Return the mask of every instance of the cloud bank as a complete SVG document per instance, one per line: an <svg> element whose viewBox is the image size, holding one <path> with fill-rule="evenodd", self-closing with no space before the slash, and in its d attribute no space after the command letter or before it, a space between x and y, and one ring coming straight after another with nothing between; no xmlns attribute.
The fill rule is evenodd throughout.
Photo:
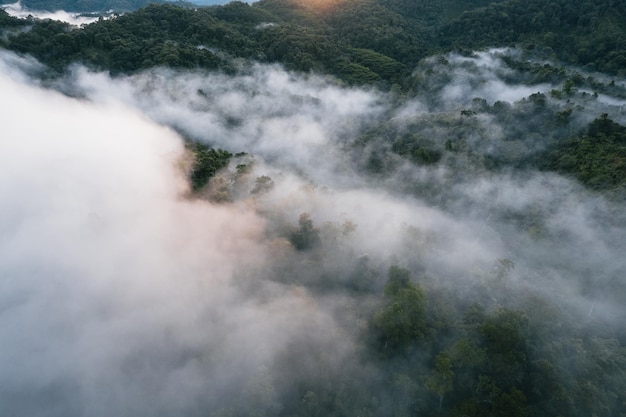
<svg viewBox="0 0 626 417"><path fill-rule="evenodd" d="M430 100L418 94L401 102L381 92L342 88L323 78L298 76L273 66L253 66L240 76L158 70L117 78L76 67L70 75L45 88L32 76L41 68L34 62L4 52L0 57L0 110L3 133L0 139L0 278L0 397L0 414L56 416L276 415L292 401L303 401L309 385L334 380L333 392L340 392L347 375L375 382L379 369L361 360L359 342L366 315L376 304L390 264L404 265L428 288L451 288L461 299L493 284L493 267L506 258L515 264L503 285L508 293L533 294L549 299L566 312L614 327L624 316L623 254L626 247L624 210L566 178L534 171L483 172L468 178L456 177L449 165L417 166L397 158L387 179L364 173L357 150L365 132L384 121L392 128L428 132L434 144L449 140L450 124L433 127ZM437 101L452 106L438 111L451 120L467 120L455 113L475 96L495 101L524 99L531 90L504 82L502 62L481 54L468 64L468 59L451 59L461 67L446 74L452 80L438 92ZM249 152L217 176L232 197L222 205L189 196L183 137L234 152ZM319 243L310 250L297 250L293 237L309 218ZM484 127L485 139L497 144L508 129L493 116L474 121ZM361 388L379 391L379 412L396 398L382 386ZM256 178L270 176L273 187L254 192ZM372 140L380 149L388 149L383 135ZM236 163L249 165L246 174L237 174ZM417 192L406 193L407 189L436 190L435 195ZM367 399L370 392L350 393L354 398Z"/></svg>
<svg viewBox="0 0 626 417"><path fill-rule="evenodd" d="M274 356L307 322L309 330L334 328L333 319L312 305L305 292L270 291L264 301L242 295L233 279L236 271L262 263L265 249L261 245L264 220L246 208L214 206L206 202L183 199L187 186L180 163L184 150L181 138L170 129L160 126L121 102L103 104L68 98L58 93L25 83L26 77L2 73L0 87L3 92L0 106L3 122L0 192L3 196L1 216L0 299L2 338L1 359L2 414L66 416L199 414L222 407L220 392L235 396L251 378L259 378ZM3 56L3 66L17 58Z"/></svg>
<svg viewBox="0 0 626 417"><path fill-rule="evenodd" d="M2 6L9 15L20 18L26 18L30 16L39 19L47 19L56 20L68 23L71 25L80 26L86 24L92 23L98 20L98 17L91 17L83 16L79 14L71 13L61 10L53 12L43 11L24 9L22 6L20 1L11 4L3 5Z"/></svg>

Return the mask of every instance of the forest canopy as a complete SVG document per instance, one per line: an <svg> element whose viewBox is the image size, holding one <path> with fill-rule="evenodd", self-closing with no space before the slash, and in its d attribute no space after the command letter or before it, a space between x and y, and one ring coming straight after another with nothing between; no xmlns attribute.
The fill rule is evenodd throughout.
<svg viewBox="0 0 626 417"><path fill-rule="evenodd" d="M326 72L353 84L403 84L416 64L426 56L460 48L472 49L516 44L542 54L611 74L622 75L626 64L625 35L626 7L623 1L584 2L574 5L569 2L511 1L484 6L479 2L450 1L438 3L361 0L340 1L330 10L319 11L308 6L306 2L264 0L251 4L233 2L225 5L197 8L183 8L170 4L152 5L133 13L90 25L79 31L45 22L36 22L30 31L9 37L5 44L6 48L33 54L48 65L59 70L73 62L80 61L96 68L127 72L160 65L189 68L228 69L229 64L214 51L221 51L229 56L256 60L262 62L279 62L294 70Z"/></svg>

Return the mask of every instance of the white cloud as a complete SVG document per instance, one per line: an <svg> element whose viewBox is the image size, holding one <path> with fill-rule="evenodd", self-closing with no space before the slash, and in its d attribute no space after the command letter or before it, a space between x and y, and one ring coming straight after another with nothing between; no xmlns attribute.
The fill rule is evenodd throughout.
<svg viewBox="0 0 626 417"><path fill-rule="evenodd" d="M264 220L244 207L216 206L183 198L187 186L179 163L184 150L181 138L171 130L158 125L121 102L93 102L68 98L58 93L23 83L26 78L0 75L3 135L0 140L0 278L0 331L3 342L0 351L0 389L2 393L2 414L67 416L184 414L200 405L217 408L223 399L206 399L207 392L228 387L234 380L239 387L264 364L269 364L283 344L297 332L301 322L326 313L313 311L301 316L281 314L284 308L299 310L310 303L305 296L282 292L265 304L240 294L232 277L237 269L262 264L264 251L261 245ZM324 326L333 327L333 320L327 315Z"/></svg>
<svg viewBox="0 0 626 417"><path fill-rule="evenodd" d="M16 2L17 3L7 4L2 6L9 15L20 18L26 18L30 16L40 19L49 19L56 20L68 23L72 25L79 26L86 24L92 23L98 20L98 17L91 17L81 16L80 14L65 12L67 11L60 10L52 12L47 11L24 9L22 6L20 1Z"/></svg>
<svg viewBox="0 0 626 417"><path fill-rule="evenodd" d="M331 279L341 281L360 255L367 254L380 282L384 280L384 267L392 263L414 266L441 283L461 291L475 282L475 271L487 271L498 258L513 259L512 284L589 309L612 318L624 310L611 300L600 307L612 280L623 268L624 228L610 203L591 196L571 181L541 173L491 173L451 182L448 168L404 165L386 183L358 172L348 148L367 127L389 114L399 116L389 123L405 124L413 112L426 118L428 106L416 99L394 112L381 92L339 88L323 78L297 76L275 67L257 66L240 76L158 70L117 78L76 67L73 74L55 85L82 96L77 100L43 88L28 75L40 71L37 63L5 53L0 58L0 109L3 131L0 143L0 332L0 387L12 400L0 402L0 414L67 416L199 414L235 404L245 389L269 372L269 378L289 385L292 369L278 372L281 357L302 342L324 353L325 369L349 368L356 358L352 330L334 311L356 302L347 295L314 295L296 284L315 261L293 251L286 238L303 212L308 212L328 245L319 255L321 267L343 262ZM255 161L234 202L221 205L185 198L188 188L181 166L183 140L173 129L197 140L232 151L249 151ZM450 94L491 94L494 100L524 94L522 87L505 84L494 74L500 67L499 58L485 54L459 62L471 68L451 72ZM441 208L396 191L426 184L449 200ZM597 294L583 294L578 286L591 270L599 271ZM271 175L275 188L258 195L249 194L256 176ZM501 132L491 117L481 117L487 139L496 141ZM357 227L344 235L340 227L348 221ZM437 140L446 133L433 128L430 132ZM28 391L36 401L20 396Z"/></svg>

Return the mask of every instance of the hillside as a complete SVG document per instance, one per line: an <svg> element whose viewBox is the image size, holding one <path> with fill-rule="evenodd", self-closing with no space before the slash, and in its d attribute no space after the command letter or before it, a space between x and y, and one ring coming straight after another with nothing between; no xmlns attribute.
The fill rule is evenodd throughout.
<svg viewBox="0 0 626 417"><path fill-rule="evenodd" d="M51 11L64 10L70 12L79 12L88 13L114 11L120 12L129 11L133 11L152 3L163 3L159 0L21 0L21 4L25 9L47 11ZM2 0L0 4L10 4L15 2L11 0Z"/></svg>
<svg viewBox="0 0 626 417"><path fill-rule="evenodd" d="M553 3L504 2L460 14L470 3L449 1L445 5L456 12L450 17L443 7L444 3L349 0L330 4L326 7L315 7L306 2L267 0L249 5L237 2L222 6L183 10L171 5L152 6L127 16L89 26L81 31L71 31L62 25L52 29L51 24L43 22L30 32L11 39L8 48L33 54L47 64L59 69L74 61L118 71L133 71L155 65L216 68L229 65L209 49L219 50L228 55L266 62L281 62L293 70L327 72L351 83L402 83L421 59L434 53L462 48L471 49L518 44L543 55L611 74L623 74L625 51L624 28L621 22L626 21L625 1L598 3L581 3L575 8ZM482 3L471 3L474 8Z"/></svg>
<svg viewBox="0 0 626 417"><path fill-rule="evenodd" d="M546 2L541 0L521 1L510 0L499 4L492 4L483 9L468 12L455 21L445 25L441 33L443 37L442 43L447 46L473 48L483 46L506 45L512 43L522 43L528 47L545 48L561 60L607 73L625 75L626 55L623 47L626 43L626 2L622 0L613 0L573 2L564 0Z"/></svg>

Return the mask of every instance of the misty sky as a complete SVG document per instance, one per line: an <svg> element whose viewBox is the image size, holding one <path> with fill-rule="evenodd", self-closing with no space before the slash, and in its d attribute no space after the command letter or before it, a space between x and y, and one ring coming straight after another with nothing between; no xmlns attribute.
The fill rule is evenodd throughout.
<svg viewBox="0 0 626 417"><path fill-rule="evenodd" d="M0 139L0 340L0 415L75 416L126 415L130 416L203 415L203 409L220 410L239 399L260 398L253 406L276 411L268 381L289 377L274 374L276 361L288 346L310 343L329 352L326 365L350 367L354 360L356 325L336 313L354 300L344 294L315 294L287 265L299 256L282 232L296 226L301 213L309 213L329 249L323 255L328 265L354 265L365 255L376 268L379 288L389 265L419 266L426 276L460 289L485 276L499 258L514 261L510 286L538 293L583 314L592 314L610 323L624 317L623 299L606 294L625 268L626 235L623 210L568 179L552 174L536 172L491 173L449 186L447 168L403 165L386 181L363 174L349 152L361 132L381 120L394 120L399 126L420 120L432 111L456 113L474 97L514 103L538 91L549 92L550 85L509 85L505 80L507 69L494 51L471 58L447 57L450 82L436 92L437 109L418 95L397 104L394 98L376 90L346 89L323 77L294 75L276 66L252 66L242 76L157 70L116 78L75 67L69 76L45 86L32 75L42 68L36 62L5 52L0 53L0 112L3 130ZM189 197L183 136L233 152L247 152L251 173L235 182L231 174L222 173L234 198L224 205ZM409 180L444 187L452 200L444 209L418 197L402 194L395 183ZM546 237L537 239L527 228L509 222L504 214L534 212ZM264 193L251 193L256 177L269 175L276 186ZM623 102L599 101L597 105L624 121ZM503 127L484 117L490 140L496 141ZM348 221L355 226L349 233L339 233ZM594 290L587 289L590 272Z"/></svg>
<svg viewBox="0 0 626 417"><path fill-rule="evenodd" d="M80 26L80 25L92 23L99 19L96 17L90 17L80 16L80 14L72 13L61 10L53 12L43 11L24 9L19 1L11 4L5 4L1 6L9 15L20 18L26 18L29 16L40 19L49 19L56 20L68 23L72 25Z"/></svg>
<svg viewBox="0 0 626 417"><path fill-rule="evenodd" d="M40 19L49 19L56 20L68 23L72 25L80 26L84 24L92 23L97 21L99 17L91 17L83 16L79 13L75 13L59 10L53 12L49 11L26 9L22 6L21 1L16 1L18 2L0 5L9 15L20 18L26 18L29 16ZM203 6L220 5L228 3L230 0L196 0L189 2Z"/></svg>

